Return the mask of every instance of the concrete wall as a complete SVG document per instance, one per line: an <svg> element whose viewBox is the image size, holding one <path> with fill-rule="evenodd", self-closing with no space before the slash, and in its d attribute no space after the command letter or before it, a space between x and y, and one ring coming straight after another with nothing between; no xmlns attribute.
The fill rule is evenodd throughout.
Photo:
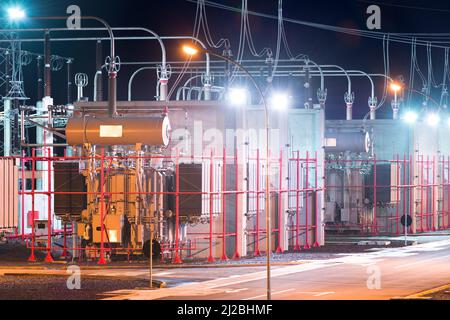
<svg viewBox="0 0 450 320"><path fill-rule="evenodd" d="M249 106L245 108L239 108L213 103L196 105L191 102L183 107L179 104L171 109L169 115L173 132L172 141L167 151L175 157L177 149L186 159L181 161L191 162L190 156L194 155L197 163L203 162L198 158L204 156L203 164L205 173L208 177L204 183L209 184L209 158L212 149L216 156L213 179L216 192L221 190L222 177L221 158L225 149L227 157L227 191L236 191L236 166L232 160L237 154L238 158L237 171L239 192L256 189L256 161L258 150L260 155L259 181L260 187L259 230L259 251L264 252L266 240L266 217L264 207L264 198L265 148L266 142L264 126L264 109L258 106ZM279 189L280 155L283 159L282 172L282 189L286 191L293 186L290 182L293 178L292 165L288 162L298 150L301 158L305 158L309 151L309 158L314 158L317 152L318 160L318 189L323 187L323 149L324 119L323 110L307 110L293 109L285 112L270 112L270 143L271 167L270 182L272 191ZM227 237L225 255L231 259L237 251L241 256L254 253L256 246L256 237L254 233L257 218L255 208L256 196L252 194L239 194L236 208L236 194L226 195L226 233L233 233ZM281 212L281 224L282 236L280 242L277 231L272 234L272 249L279 247L284 251L292 247L292 235L289 226L292 222L288 210L292 209L291 192L283 192L281 196L275 195L271 196L272 228L278 229L279 221L278 212ZM206 203L203 207L204 224L190 225L183 229L183 240L196 240L197 248L191 253L195 257L204 258L209 256L209 196L206 194ZM322 197L323 193L319 193L317 217L310 196L308 217L309 225L308 236L309 246L316 242L323 245L324 237L322 225L324 211ZM224 258L222 237L223 225L220 196L215 196L214 201L213 231L215 235L213 241L213 258ZM314 183L314 175L311 164L309 182L310 188ZM306 222L304 205L300 211L302 225ZM305 230L301 230L301 244L305 244ZM315 229L310 226L319 223L317 240ZM209 185L203 185L203 192L209 192ZM235 236L236 230L238 238L237 243ZM306 189L306 182L301 186ZM236 225L236 209L238 220ZM277 203L281 204L280 211Z"/></svg>

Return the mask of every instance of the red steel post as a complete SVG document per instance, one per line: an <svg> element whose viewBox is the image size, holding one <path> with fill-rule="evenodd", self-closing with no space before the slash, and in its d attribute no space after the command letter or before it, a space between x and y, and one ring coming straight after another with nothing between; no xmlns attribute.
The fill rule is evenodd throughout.
<svg viewBox="0 0 450 320"><path fill-rule="evenodd" d="M260 152L258 148L257 152L257 156L256 175L256 228L255 241L255 245L254 256L260 256L261 254L259 247L259 243L260 239L259 240L260 225L259 221L260 209Z"/></svg>
<svg viewBox="0 0 450 320"><path fill-rule="evenodd" d="M446 163L445 160L445 156L443 156L442 159L441 187L442 189L442 200L441 211L442 223L439 228L440 229L445 229L445 167Z"/></svg>
<svg viewBox="0 0 450 320"><path fill-rule="evenodd" d="M432 230L435 231L436 231L436 205L435 207L436 195L435 193L436 189L436 157L437 156L433 155L432 174L433 175L432 180L432 200L431 198L432 206Z"/></svg>
<svg viewBox="0 0 450 320"><path fill-rule="evenodd" d="M308 218L309 212L309 186L310 188L309 179L309 163L310 159L309 155L309 151L307 151L306 154L306 172L305 176L306 182L306 189L305 213L305 242L304 249L310 249L311 247L309 243L309 216Z"/></svg>
<svg viewBox="0 0 450 320"><path fill-rule="evenodd" d="M425 213L426 225L426 230L427 232L430 231L429 220L430 210L429 205L430 207L429 195L430 177L429 178L430 173L430 169L429 167L430 161L430 157L428 154L426 162L426 180L427 178L426 187L426 209Z"/></svg>
<svg viewBox="0 0 450 320"><path fill-rule="evenodd" d="M372 234L376 234L378 233L377 220L377 158L375 154L374 157L374 178L373 187L374 191L373 202L373 211L372 230Z"/></svg>
<svg viewBox="0 0 450 320"><path fill-rule="evenodd" d="M295 229L296 227L295 244L294 251L299 251L301 250L300 241L299 236L300 238L300 153L301 152L297 151L296 168L296 220L296 224Z"/></svg>
<svg viewBox="0 0 450 320"><path fill-rule="evenodd" d="M397 170L397 174L396 181L397 179L396 194L396 234L399 235L400 233L399 227L400 221L399 211L400 199L400 161L398 153L397 155L397 159L396 164Z"/></svg>
<svg viewBox="0 0 450 320"><path fill-rule="evenodd" d="M21 167L22 184L22 188L21 202L22 200L21 207L21 231L22 241L25 237L25 194L26 188L25 169L25 151L22 151L22 156L21 163L22 169Z"/></svg>
<svg viewBox="0 0 450 320"><path fill-rule="evenodd" d="M36 260L34 252L35 250L35 226L34 228L35 222L35 156L36 152L35 149L32 149L32 160L31 158L32 164L31 162L32 170L32 174L31 187L32 191L31 195L32 205L32 215L31 213L32 221L31 227L32 229L31 252L29 259L27 260L30 262L35 262Z"/></svg>
<svg viewBox="0 0 450 320"><path fill-rule="evenodd" d="M407 191L406 186L408 182L407 181L407 158L406 154L404 154L403 163L403 177L402 181L403 189L402 187L403 203L403 214L406 218L407 214L407 209L406 211L407 205ZM398 226L400 222L401 221L397 221Z"/></svg>
<svg viewBox="0 0 450 320"><path fill-rule="evenodd" d="M240 258L239 247L239 209L238 211L239 199L240 194L239 191L240 190L239 183L239 166L238 149L236 149L235 152L235 188L236 192L235 197L235 226L236 230L235 241L235 252L233 258L234 259L236 260Z"/></svg>
<svg viewBox="0 0 450 320"><path fill-rule="evenodd" d="M210 183L209 202L209 217L210 215L209 224L209 253L208 262L213 263L215 260L213 254L213 201L213 189L214 183L213 185L214 169L214 152L215 151L211 150L210 163Z"/></svg>
<svg viewBox="0 0 450 320"><path fill-rule="evenodd" d="M47 256L46 254L45 262L50 263L54 261L52 256L51 253L52 245L51 241L52 231L52 223L51 218L52 220L51 209L51 202L52 204L51 198L52 194L51 189L51 152L49 147L47 150L48 159L47 160L47 167L48 165L47 172L48 172L47 177L48 181L47 200L48 198L47 204L48 208L47 212L48 224L47 245Z"/></svg>
<svg viewBox="0 0 450 320"><path fill-rule="evenodd" d="M104 224L105 210L104 179L105 179L104 174L104 170L105 152L103 147L101 151L100 182L100 237L100 257L98 263L99 265L103 265L106 264L104 245Z"/></svg>
<svg viewBox="0 0 450 320"><path fill-rule="evenodd" d="M409 183L410 187L409 188L409 213L413 219L416 218L416 213L414 197L414 193L416 189L415 182L415 174L414 159L414 155L410 153L409 160ZM410 228L411 232L409 233L412 233L413 227L412 225ZM416 220L416 224L417 226L417 221Z"/></svg>
<svg viewBox="0 0 450 320"><path fill-rule="evenodd" d="M176 155L176 184L175 205L175 239L175 255L173 261L174 264L181 264L182 262L179 250L179 201L180 193L179 191L180 187L179 183L180 179L180 164L179 166L180 159L180 155L179 150L177 150Z"/></svg>
<svg viewBox="0 0 450 320"><path fill-rule="evenodd" d="M315 241L313 245L313 247L319 247L319 241L318 243L319 235L319 226L320 220L319 221L320 214L319 199L319 195L318 174L318 153L316 150L315 155L315 161L314 159L315 167L315 189L316 197L316 211L315 232Z"/></svg>
<svg viewBox="0 0 450 320"><path fill-rule="evenodd" d="M66 237L67 231L67 226L66 222L64 222L63 237L63 253L61 255L62 258L65 258L67 255L67 235Z"/></svg>
<svg viewBox="0 0 450 320"><path fill-rule="evenodd" d="M278 203L278 245L276 251L279 254L283 252L281 245L282 237L282 207L283 179L283 152L281 149L280 153L279 164L279 182Z"/></svg>
<svg viewBox="0 0 450 320"><path fill-rule="evenodd" d="M223 218L222 225L222 255L221 260L227 262L228 258L226 254L226 202L227 181L226 176L227 170L226 172L227 161L226 156L227 158L226 148L223 148L223 157L222 178L222 214Z"/></svg>
<svg viewBox="0 0 450 320"><path fill-rule="evenodd" d="M447 171L448 169L447 176L447 228L449 228L450 226L450 155L448 158L448 164Z"/></svg>
<svg viewBox="0 0 450 320"><path fill-rule="evenodd" d="M420 202L421 200L420 207L420 232L424 232L423 219L423 215L424 199L423 194L424 174L424 162L423 155L419 156L418 161L418 162L420 165L420 179L419 183L420 187ZM420 158L420 162L419 160Z"/></svg>

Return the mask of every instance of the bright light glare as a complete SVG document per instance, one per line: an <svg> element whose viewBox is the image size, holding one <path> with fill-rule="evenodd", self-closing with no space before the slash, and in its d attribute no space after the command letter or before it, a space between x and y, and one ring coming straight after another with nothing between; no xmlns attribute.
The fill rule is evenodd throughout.
<svg viewBox="0 0 450 320"><path fill-rule="evenodd" d="M411 111L407 112L404 116L404 121L406 121L408 123L415 123L417 121L418 117L418 115L414 112Z"/></svg>
<svg viewBox="0 0 450 320"><path fill-rule="evenodd" d="M245 105L247 102L247 91L244 89L232 88L234 89L230 89L227 95L227 98L229 102L233 105Z"/></svg>
<svg viewBox="0 0 450 320"><path fill-rule="evenodd" d="M12 7L7 10L9 18L15 20L17 20L25 18L25 11L20 8L16 7Z"/></svg>
<svg viewBox="0 0 450 320"><path fill-rule="evenodd" d="M397 92L401 90L402 88L399 84L395 83L392 83L390 87L392 91L393 90L395 92Z"/></svg>
<svg viewBox="0 0 450 320"><path fill-rule="evenodd" d="M194 47L186 45L184 46L183 47L183 51L187 54L192 56L197 54L198 53L198 49Z"/></svg>
<svg viewBox="0 0 450 320"><path fill-rule="evenodd" d="M270 105L271 103L272 108L279 110L284 110L288 108L289 103L289 99L288 95L281 93L275 93L270 100Z"/></svg>
<svg viewBox="0 0 450 320"><path fill-rule="evenodd" d="M436 113L432 113L428 115L426 120L428 125L433 126L434 126L438 125L440 121L440 117Z"/></svg>

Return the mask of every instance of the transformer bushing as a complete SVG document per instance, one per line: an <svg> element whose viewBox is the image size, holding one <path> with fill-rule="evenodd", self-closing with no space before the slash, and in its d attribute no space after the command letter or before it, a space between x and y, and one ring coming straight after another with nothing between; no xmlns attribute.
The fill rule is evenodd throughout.
<svg viewBox="0 0 450 320"><path fill-rule="evenodd" d="M398 100L394 100L391 102L393 113L393 118L394 120L398 120L399 108L400 103L399 102Z"/></svg>
<svg viewBox="0 0 450 320"><path fill-rule="evenodd" d="M317 97L319 102L322 109L326 107L325 106L327 98L327 89L325 88L324 90L320 89L318 89L317 93Z"/></svg>
<svg viewBox="0 0 450 320"><path fill-rule="evenodd" d="M158 100L161 101L166 101L168 97L168 82L170 77L170 73L167 69L162 67L163 66L159 66L158 70L159 88L159 95Z"/></svg>
<svg viewBox="0 0 450 320"><path fill-rule="evenodd" d="M211 96L212 82L211 76L204 74L202 76L203 89L204 89L205 100L207 101L211 100Z"/></svg>
<svg viewBox="0 0 450 320"><path fill-rule="evenodd" d="M117 75L120 69L121 62L119 56L114 56L112 57L108 56L105 60L105 64L108 65L108 85L109 89L108 94L108 113L111 118L117 116Z"/></svg>
<svg viewBox="0 0 450 320"><path fill-rule="evenodd" d="M344 98L347 107L346 114L346 120L352 120L353 118L352 113L352 109L355 98L355 96L354 92L350 93L351 92L346 92Z"/></svg>
<svg viewBox="0 0 450 320"><path fill-rule="evenodd" d="M77 101L81 101L84 97L83 88L87 86L88 84L88 75L84 73L77 73L75 76L75 83L77 87Z"/></svg>
<svg viewBox="0 0 450 320"><path fill-rule="evenodd" d="M378 102L378 101L377 97L369 97L368 102L369 107L370 111L370 120L376 120L376 109Z"/></svg>

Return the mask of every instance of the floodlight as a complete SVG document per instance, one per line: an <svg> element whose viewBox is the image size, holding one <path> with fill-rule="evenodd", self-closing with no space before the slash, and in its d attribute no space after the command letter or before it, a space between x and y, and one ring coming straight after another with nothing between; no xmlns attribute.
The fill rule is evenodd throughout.
<svg viewBox="0 0 450 320"><path fill-rule="evenodd" d="M280 110L284 110L288 108L289 104L289 97L287 94L281 93L274 93L271 98L270 100L270 104L273 109Z"/></svg>
<svg viewBox="0 0 450 320"><path fill-rule="evenodd" d="M246 89L238 88L234 88L230 89L227 95L227 98L231 105L245 105L247 102L248 98Z"/></svg>
<svg viewBox="0 0 450 320"><path fill-rule="evenodd" d="M7 10L9 18L12 20L19 20L25 18L26 15L24 10L18 7L12 7Z"/></svg>
<svg viewBox="0 0 450 320"><path fill-rule="evenodd" d="M426 119L427 124L431 126L435 126L439 124L440 120L440 118L438 114L434 113L429 113Z"/></svg>
<svg viewBox="0 0 450 320"><path fill-rule="evenodd" d="M415 123L417 121L418 117L417 113L416 113L412 111L408 111L404 116L403 118L405 122L410 123Z"/></svg>

